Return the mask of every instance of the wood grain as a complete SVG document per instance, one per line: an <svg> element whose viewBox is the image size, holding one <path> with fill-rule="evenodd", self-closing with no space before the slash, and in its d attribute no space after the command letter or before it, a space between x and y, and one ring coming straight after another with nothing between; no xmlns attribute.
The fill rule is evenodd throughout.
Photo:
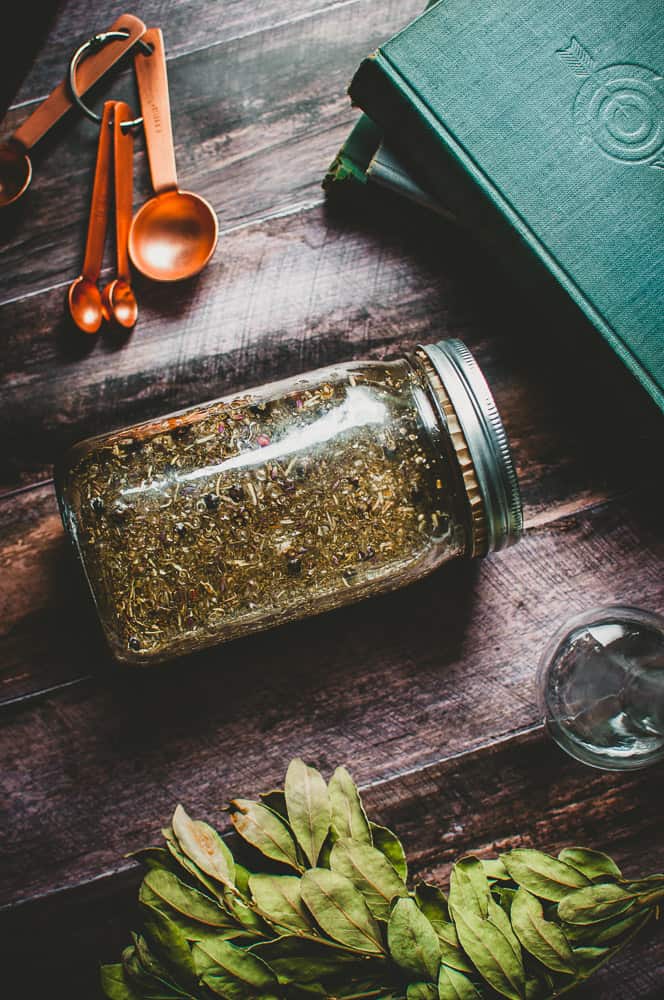
<svg viewBox="0 0 664 1000"><path fill-rule="evenodd" d="M20 665L36 664L28 683L58 681L72 668L96 672L93 680L3 713L0 819L8 862L0 874L0 900L12 901L91 878L114 864L123 851L153 837L174 799L184 799L195 811L211 813L239 786L249 794L272 785L288 757L301 753L328 767L342 756L362 782L373 781L450 756L538 720L533 672L545 642L559 621L585 607L614 602L632 603L664 612L663 546L658 531L659 502L643 494L536 527L522 544L482 563L453 565L398 593L228 645L159 670L159 675L113 669L92 634L84 606L65 596L49 607L48 595L69 593L68 577L54 578L45 593L48 601L25 622L7 615L9 656L14 631L16 659L8 683L21 686Z"/></svg>
<svg viewBox="0 0 664 1000"><path fill-rule="evenodd" d="M662 869L660 770L625 777L588 771L566 759L539 732L534 673L541 650L559 621L594 604L622 601L664 612L664 585L659 462L664 432L660 415L597 335L571 322L557 325L458 230L384 195L324 204L319 179L354 119L344 89L360 57L419 12L422 0L231 0L144 1L133 12L165 29L180 183L212 200L223 234L213 263L194 281L167 288L136 280L141 316L133 338L76 338L64 315L64 291L80 267L96 133L87 123L70 119L37 151L31 195L0 219L0 450L0 883L3 986L16 997L94 997L98 960L115 958L133 922L137 874L124 852L151 841L180 799L197 815L225 826L224 805L234 793L255 794L279 781L289 756L301 754L327 771L344 760L364 786L371 811L403 834L415 874L444 880L455 854L487 853L520 843L555 848L577 841L607 848L633 872ZM244 387L351 357L388 357L442 336L461 336L475 352L497 397L513 445L530 532L519 546L479 563L458 563L399 593L231 644L151 673L121 671L109 661L90 602L62 530L50 477L54 461L75 440ZM118 15L116 5L60 2L44 44L4 124L8 132L55 83L73 44ZM660 1000L664 973L664 940L655 928L577 995L580 1000ZM127 66L110 80L107 93L136 100ZM140 140L135 172L137 205L149 194L147 170Z"/></svg>
<svg viewBox="0 0 664 1000"><path fill-rule="evenodd" d="M373 784L363 790L370 817L395 829L404 841L409 858L411 880L425 878L445 885L452 860L468 852L489 857L516 846L533 846L556 852L566 845L592 843L611 852L630 876L663 869L664 853L659 832L663 818L658 794L659 775L656 771L627 776L593 772L570 761L536 730L488 743L472 752ZM21 975L21 997L41 997L40 970L53 982L66 983L70 1000L89 1000L95 993L98 961L114 961L138 922L134 902L140 871L118 856L115 863L121 870L56 895L34 899L9 913L0 911L0 932L11 960L4 982L28 967L34 976ZM653 926L593 979L591 985L572 994L579 1000L632 1000L636 994L644 1000L660 998L664 963L664 937L659 926ZM122 820L118 839L126 849L134 845L127 823ZM204 812L219 825L227 826L219 807ZM229 794L245 793L247 783L229 787ZM328 772L342 757L323 761ZM42 944L35 955L33 943L36 938ZM279 771L272 776L277 781L283 777Z"/></svg>
<svg viewBox="0 0 664 1000"><path fill-rule="evenodd" d="M208 199L217 212L222 230L321 196L320 180L354 118L345 89L358 60L375 46L386 30L390 34L406 23L418 0L364 1L325 8L316 17L286 18L281 26L222 41L209 41L204 47L169 60L168 68L176 155L181 188L194 189ZM16 209L0 218L0 303L71 281L80 272L98 127L80 116L71 116L35 151L33 184ZM142 134L137 136L134 203L137 208L151 194ZM137 108L133 75L128 68L103 89ZM8 114L6 124L11 130L25 115L25 108ZM172 56L168 30L164 31L167 51ZM349 16L353 18L354 33L348 34ZM61 317L59 302L55 322Z"/></svg>
<svg viewBox="0 0 664 1000"><path fill-rule="evenodd" d="M168 288L137 281L141 315L135 335L123 347L107 337L83 339L63 318L61 288L0 307L0 325L6 332L0 364L0 447L4 456L0 480L5 489L50 475L52 464L65 447L83 437L265 381L355 356L380 357L447 336L461 336L476 353L495 392L510 433L531 510L619 493L652 474L652 456L662 447L663 430L660 416L597 335L571 328L547 329L545 316L537 316L537 336L533 335L534 309L514 301L513 289L499 280L489 262L453 230L406 208L386 216L384 203L350 219L323 206L237 229L221 241L217 255L197 282ZM542 342L556 344L542 366ZM622 407L629 408L630 421L623 420Z"/></svg>

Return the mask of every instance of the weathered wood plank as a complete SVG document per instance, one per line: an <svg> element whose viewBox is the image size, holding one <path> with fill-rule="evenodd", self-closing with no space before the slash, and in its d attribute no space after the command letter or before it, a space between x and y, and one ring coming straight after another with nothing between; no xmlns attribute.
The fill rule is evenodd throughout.
<svg viewBox="0 0 664 1000"><path fill-rule="evenodd" d="M496 393L511 436L530 509L620 493L648 475L664 434L661 417L598 336L569 328L550 330L541 316L533 334L534 312L495 274L495 268L456 232L407 207L382 201L349 218L321 207L237 229L222 240L216 257L197 281L164 289L148 282L138 283L141 314L136 332L122 348L107 337L82 339L64 319L62 288L1 307L0 326L5 332L0 367L0 446L3 456L0 483L5 489L48 475L58 452L77 439L253 384L355 356L382 356L446 336L461 336L477 354ZM553 344L543 365L542 342Z"/></svg>
<svg viewBox="0 0 664 1000"><path fill-rule="evenodd" d="M245 0L180 0L176 3L165 4L160 0L142 0L131 5L131 11L149 26L163 27L169 52L176 57L215 43L250 35L314 15L319 11L339 4L339 0L288 0L287 4L272 0L250 3ZM48 93L63 76L72 52L95 32L105 29L118 17L118 4L112 0L98 0L92 9L84 0L70 0L62 4L49 29L47 37L35 54L33 63L14 99L14 105L33 101ZM359 0L346 0L344 5L351 7Z"/></svg>
<svg viewBox="0 0 664 1000"><path fill-rule="evenodd" d="M418 6L417 0L365 1L332 6L315 15L224 42L211 37L206 48L169 60L169 79L180 185L204 195L216 209L222 230L320 195L320 180L354 118L345 89L356 64L383 36L399 29ZM98 130L94 123L71 116L34 155L35 177L29 191L14 211L0 219L0 303L73 279L80 272ZM140 206L151 193L142 135L137 137L135 206ZM128 69L105 90L137 107L132 75ZM18 110L8 115L7 126L12 127L26 112ZM54 330L62 314L60 302L50 321ZM348 31L349 17L353 19L353 34Z"/></svg>
<svg viewBox="0 0 664 1000"><path fill-rule="evenodd" d="M80 603L62 596L55 611L47 602L25 623L20 604L6 618L11 656L12 628L17 635L14 671L66 673L70 661L99 673L96 680L4 714L0 746L2 757L0 812L7 861L0 875L0 899L14 900L93 877L113 865L123 851L153 837L174 799L184 799L197 811L209 810L240 786L250 794L275 782L285 759L299 752L329 766L340 757L350 761L359 781L372 781L460 752L537 720L533 673L544 644L560 620L588 606L622 601L664 611L663 542L659 528L659 502L648 495L628 498L535 528L523 543L480 564L456 564L401 592L235 643L153 673L109 670ZM70 578L55 576L52 585L65 596ZM28 560L24 587L29 603L33 584Z"/></svg>
<svg viewBox="0 0 664 1000"><path fill-rule="evenodd" d="M469 852L488 857L515 846L535 846L554 852L569 844L586 844L610 851L632 876L663 869L664 851L659 834L663 818L656 771L624 776L592 771L571 762L536 730L493 743L473 752L371 785L364 793L371 817L394 828L404 840L410 863L411 879L428 878L445 885L452 860ZM139 873L117 856L120 873L0 913L0 932L11 960L4 981L14 972L22 979L21 997L40 996L42 987L37 969L48 970L50 982L58 982L72 1000L87 1000L95 994L98 961L114 961L138 918L133 905ZM592 985L572 995L581 1000L631 1000L635 995L650 1000L659 999L664 968L664 934L655 925L592 980ZM226 823L209 788L196 793L197 807L220 826ZM127 826L121 823L120 850L134 846ZM344 755L326 755L318 760L328 772ZM246 776L242 775L226 794L247 792ZM273 780L281 778L285 759L273 773ZM23 969L33 969L35 989ZM168 808L154 824L167 820ZM34 950L33 940L40 940L40 949ZM344 758L353 767L353 756Z"/></svg>

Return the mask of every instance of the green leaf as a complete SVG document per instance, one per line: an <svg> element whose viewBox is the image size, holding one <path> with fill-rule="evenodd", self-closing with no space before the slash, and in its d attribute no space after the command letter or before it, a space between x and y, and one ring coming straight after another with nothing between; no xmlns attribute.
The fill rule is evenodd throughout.
<svg viewBox="0 0 664 1000"><path fill-rule="evenodd" d="M173 832L182 851L200 870L227 886L234 886L234 858L216 830L205 822L192 820L180 804L175 811L172 822Z"/></svg>
<svg viewBox="0 0 664 1000"><path fill-rule="evenodd" d="M274 789L264 793L259 793L260 802L271 810L287 822L288 818L286 802L284 791L279 789Z"/></svg>
<svg viewBox="0 0 664 1000"><path fill-rule="evenodd" d="M571 948L561 928L553 922L545 920L543 907L539 899L521 887L514 896L511 911L511 922L517 937L524 948L551 971L575 975L576 966Z"/></svg>
<svg viewBox="0 0 664 1000"><path fill-rule="evenodd" d="M441 889L436 885L421 882L416 885L415 892L415 898L418 905L438 933L438 924L450 925L450 915L447 900Z"/></svg>
<svg viewBox="0 0 664 1000"><path fill-rule="evenodd" d="M217 898L221 900L223 893L223 889L216 880L211 878L201 871L187 856L180 848L176 841L168 839L167 842L167 849L169 853L181 868L182 868L210 893Z"/></svg>
<svg viewBox="0 0 664 1000"><path fill-rule="evenodd" d="M158 958L162 960L173 974L178 982L187 987L195 985L196 981L196 972L188 942L185 936L176 923L164 915L160 910L151 909L146 911L143 922L144 935L148 943L155 951Z"/></svg>
<svg viewBox="0 0 664 1000"><path fill-rule="evenodd" d="M486 875L490 880L505 881L510 881L511 877L500 857L495 859L481 859L481 864Z"/></svg>
<svg viewBox="0 0 664 1000"><path fill-rule="evenodd" d="M228 914L213 900L182 882L173 873L160 869L153 869L144 878L139 894L139 900L149 905L154 905L154 897L178 913L192 920L211 927L226 927L229 923ZM152 895L149 899L145 897L145 889L149 890Z"/></svg>
<svg viewBox="0 0 664 1000"><path fill-rule="evenodd" d="M482 918L487 917L490 895L490 887L481 862L473 856L468 856L455 863L451 871L450 880L449 905L451 911L455 908L472 911Z"/></svg>
<svg viewBox="0 0 664 1000"><path fill-rule="evenodd" d="M135 860L142 864L146 869L151 870L155 868L162 868L167 870L174 871L176 866L174 865L172 857L165 847L148 847L129 852L124 856Z"/></svg>
<svg viewBox="0 0 664 1000"><path fill-rule="evenodd" d="M500 930L512 948L517 961L522 962L522 956L521 947L518 939L514 932L509 916L495 901L491 896L489 900L487 919L496 927Z"/></svg>
<svg viewBox="0 0 664 1000"><path fill-rule="evenodd" d="M338 767L330 780L328 787L331 809L331 818L332 824L339 837L349 838L361 843L372 844L372 838L368 820L357 788L346 768Z"/></svg>
<svg viewBox="0 0 664 1000"><path fill-rule="evenodd" d="M391 902L395 897L402 897L408 894L407 888L385 856L374 847L343 838L335 843L330 856L330 868L351 880L356 887L363 895L372 914L378 919L386 921L390 918Z"/></svg>
<svg viewBox="0 0 664 1000"><path fill-rule="evenodd" d="M264 855L272 860L282 863L299 871L303 870L298 858L296 844L288 827L277 815L264 805L250 800L238 799L230 803L238 810L232 814L231 821L240 836Z"/></svg>
<svg viewBox="0 0 664 1000"><path fill-rule="evenodd" d="M466 975L453 969L448 968L444 965L441 965L438 981L438 995L441 1000L481 1000L481 995L474 984Z"/></svg>
<svg viewBox="0 0 664 1000"><path fill-rule="evenodd" d="M260 942L252 946L252 952L262 958L275 972L282 983L298 983L303 984L333 977L342 977L345 982L356 981L367 975L376 976L379 980L382 975L389 971L384 957L369 958L364 954L360 954L338 948L326 938L321 938L319 942L294 935L286 935L269 941Z"/></svg>
<svg viewBox="0 0 664 1000"><path fill-rule="evenodd" d="M285 785L285 798L290 825L302 850L312 867L316 866L321 848L329 832L331 820L331 807L326 783L318 771L314 768L307 766L300 758L295 758L290 763L287 771Z"/></svg>
<svg viewBox="0 0 664 1000"><path fill-rule="evenodd" d="M590 977L597 967L601 966L612 950L608 948L594 947L580 947L574 949L575 960L579 971L578 974L581 979L586 979Z"/></svg>
<svg viewBox="0 0 664 1000"><path fill-rule="evenodd" d="M412 899L398 899L392 910L388 924L387 936L390 955L399 967L409 974L430 981L437 980L440 958L440 942L431 924Z"/></svg>
<svg viewBox="0 0 664 1000"><path fill-rule="evenodd" d="M559 860L575 868L591 880L609 876L620 878L622 873L613 860L606 853L579 847L570 847L562 850L558 856Z"/></svg>
<svg viewBox="0 0 664 1000"><path fill-rule="evenodd" d="M136 992L128 982L122 964L113 964L102 966L100 970L100 977L101 987L104 994L109 1000L141 1000L140 994Z"/></svg>
<svg viewBox="0 0 664 1000"><path fill-rule="evenodd" d="M273 996L277 994L279 986L276 976L264 961L250 952L224 941L209 941L194 945L193 954L197 969L202 978L202 982L215 993L229 1000L245 1000L249 996Z"/></svg>
<svg viewBox="0 0 664 1000"><path fill-rule="evenodd" d="M561 920L568 923L585 925L607 920L625 912L635 905L635 896L631 893L626 892L622 887L614 884L600 884L573 892L565 896L558 904L558 915Z"/></svg>
<svg viewBox="0 0 664 1000"><path fill-rule="evenodd" d="M255 874L250 877L249 885L252 896L262 917L271 923L287 929L293 929L311 933L312 925L302 903L300 889L300 879L296 876L284 876L261 874Z"/></svg>
<svg viewBox="0 0 664 1000"><path fill-rule="evenodd" d="M249 879L252 873L243 865L235 861L235 884L237 889L245 898L249 898Z"/></svg>
<svg viewBox="0 0 664 1000"><path fill-rule="evenodd" d="M518 960L510 943L505 936L490 920L480 918L475 909L465 909L453 905L450 898L451 909L460 942L466 953L481 976L498 993L513 1000L521 1000L525 994L525 972L522 961Z"/></svg>
<svg viewBox="0 0 664 1000"><path fill-rule="evenodd" d="M410 983L407 988L406 993L407 1000L437 1000L438 996L438 990L433 984L424 982L419 982L415 983Z"/></svg>
<svg viewBox="0 0 664 1000"><path fill-rule="evenodd" d="M518 885L523 887L538 897L556 902L560 901L572 889L582 888L591 884L589 879L580 871L539 851L528 849L516 849L500 857L511 877Z"/></svg>
<svg viewBox="0 0 664 1000"><path fill-rule="evenodd" d="M408 875L408 870L406 856L403 846L397 836L392 831L385 827L370 822L370 828L374 846L381 851L392 865L402 880L406 882Z"/></svg>
<svg viewBox="0 0 664 1000"><path fill-rule="evenodd" d="M301 880L301 893L303 901L319 925L332 939L361 952L380 954L384 952L380 930L363 897L349 879L330 870L314 868L306 871Z"/></svg>
<svg viewBox="0 0 664 1000"><path fill-rule="evenodd" d="M131 934L134 941L134 948L126 950L123 954L123 964L128 977L138 986L143 994L152 996L156 995L170 997L191 996L173 981L173 975L148 946L147 940L141 935Z"/></svg>
<svg viewBox="0 0 664 1000"><path fill-rule="evenodd" d="M628 911L626 915L619 915L614 918L603 921L585 925L564 923L562 928L568 941L574 946L592 945L597 946L611 945L628 935L639 925L646 922L653 912L635 907L632 911Z"/></svg>

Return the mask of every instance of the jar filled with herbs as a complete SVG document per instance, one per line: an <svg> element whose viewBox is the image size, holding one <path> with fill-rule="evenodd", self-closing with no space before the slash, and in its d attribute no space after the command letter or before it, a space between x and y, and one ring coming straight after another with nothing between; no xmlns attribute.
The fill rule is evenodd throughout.
<svg viewBox="0 0 664 1000"><path fill-rule="evenodd" d="M62 517L81 560L111 649L118 660L136 665L157 662L294 619L322 612L414 581L452 558L480 556L511 544L522 534L522 512L517 481L504 429L483 376L466 346L452 339L424 347L399 360L347 362L207 403L78 444L69 452L56 478Z"/></svg>

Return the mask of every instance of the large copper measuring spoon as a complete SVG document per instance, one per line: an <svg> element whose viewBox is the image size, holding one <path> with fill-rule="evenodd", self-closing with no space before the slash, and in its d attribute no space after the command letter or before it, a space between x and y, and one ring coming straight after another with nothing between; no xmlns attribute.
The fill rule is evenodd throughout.
<svg viewBox="0 0 664 1000"><path fill-rule="evenodd" d="M0 145L0 208L16 202L29 186L32 175L32 167L28 152L63 116L73 105L66 82L62 82L16 130L8 140ZM145 34L145 25L141 20L131 14L123 14L112 24L110 29L101 36L109 40L109 44L92 53L81 66L77 78L78 93L85 93Z"/></svg>
<svg viewBox="0 0 664 1000"><path fill-rule="evenodd" d="M101 295L97 286L102 264L109 209L111 155L113 140L112 126L117 102L108 100L104 105L101 123L92 193L84 261L81 275L71 283L68 293L69 308L73 320L82 332L92 335L98 331L104 318Z"/></svg>
<svg viewBox="0 0 664 1000"><path fill-rule="evenodd" d="M158 281L174 281L187 278L199 272L209 261L216 246L218 235L218 221L212 206L200 195L178 190L171 121L167 74L162 32L158 29L149 29L143 37L144 42L153 47L151 55L136 52L135 67L140 97L151 178L155 194L135 215L129 232L129 253L136 268L146 276Z"/></svg>
<svg viewBox="0 0 664 1000"><path fill-rule="evenodd" d="M136 324L138 313L137 302L130 283L131 279L128 254L128 235L132 217L133 175L133 136L131 130L122 129L123 124L131 119L131 110L125 102L117 101L115 105L115 112L113 124L113 150L117 275L102 291L101 305L104 318L126 329L131 329Z"/></svg>

